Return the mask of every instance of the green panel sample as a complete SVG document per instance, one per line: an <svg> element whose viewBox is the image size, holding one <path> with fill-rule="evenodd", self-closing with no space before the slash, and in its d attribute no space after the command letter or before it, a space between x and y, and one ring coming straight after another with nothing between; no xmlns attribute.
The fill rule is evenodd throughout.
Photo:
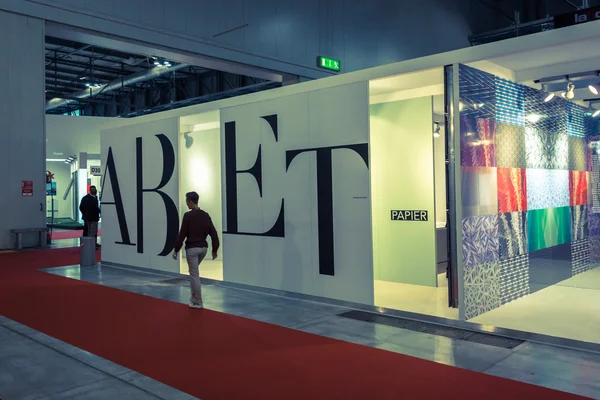
<svg viewBox="0 0 600 400"><path fill-rule="evenodd" d="M571 212L570 207L553 208L532 210L528 211L528 230L529 252L540 250L562 244L567 243L571 241L570 217Z"/></svg>

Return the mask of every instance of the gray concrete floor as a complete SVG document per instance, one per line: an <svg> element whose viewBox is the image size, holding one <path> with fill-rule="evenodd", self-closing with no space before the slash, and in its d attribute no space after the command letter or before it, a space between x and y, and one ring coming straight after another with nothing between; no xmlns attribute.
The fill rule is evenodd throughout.
<svg viewBox="0 0 600 400"><path fill-rule="evenodd" d="M589 353L526 342L513 349L491 346L344 318L336 315L348 310L338 306L288 298L257 292L216 285L203 285L203 297L207 308L337 339L387 350L462 368L534 384L585 396L600 399L600 354ZM0 395L4 399L66 399L75 398L98 399L188 399L192 397L132 371L9 320L0 318ZM163 282L171 277L106 266L83 268L75 266L54 268L46 272L181 303L187 303L190 296L189 287ZM73 246L67 241L62 241L54 247Z"/></svg>

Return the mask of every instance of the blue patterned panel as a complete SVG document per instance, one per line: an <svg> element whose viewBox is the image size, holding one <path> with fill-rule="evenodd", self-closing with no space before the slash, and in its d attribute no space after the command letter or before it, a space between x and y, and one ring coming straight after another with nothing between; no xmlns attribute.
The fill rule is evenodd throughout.
<svg viewBox="0 0 600 400"><path fill-rule="evenodd" d="M564 207L570 206L569 177L569 171L565 170L526 169L527 199L528 210Z"/></svg>
<svg viewBox="0 0 600 400"><path fill-rule="evenodd" d="M460 112L461 116L491 120L495 119L496 115L496 100L495 77L492 75L461 64L459 67L459 80Z"/></svg>
<svg viewBox="0 0 600 400"><path fill-rule="evenodd" d="M571 226L572 240L576 241L585 239L589 237L588 206L583 205L581 206L575 206L571 207Z"/></svg>
<svg viewBox="0 0 600 400"><path fill-rule="evenodd" d="M543 101L548 94L530 87L525 87L525 126L533 128L550 136L554 135L567 133L567 120L565 117L567 113L567 106L571 103L564 99L557 97L548 102Z"/></svg>
<svg viewBox="0 0 600 400"><path fill-rule="evenodd" d="M509 213L500 214L498 219L499 231L499 260L505 260L510 259L527 253L528 249L528 243L527 212L515 212Z"/></svg>
<svg viewBox="0 0 600 400"><path fill-rule="evenodd" d="M499 262L499 274L501 301L501 304L505 304L509 302L530 294L529 279L529 257L527 253L519 256Z"/></svg>
<svg viewBox="0 0 600 400"><path fill-rule="evenodd" d="M589 237L590 251L590 261L593 263L599 263L600 261L600 236Z"/></svg>
<svg viewBox="0 0 600 400"><path fill-rule="evenodd" d="M531 127L526 127L525 132L525 139L527 159L527 168L544 169L568 169L569 165L569 137L564 134L548 134L548 132Z"/></svg>
<svg viewBox="0 0 600 400"><path fill-rule="evenodd" d="M567 101L567 131L568 135L579 137L585 137L585 123L586 115L588 111L582 107L576 104Z"/></svg>
<svg viewBox="0 0 600 400"><path fill-rule="evenodd" d="M524 86L495 76L496 96L496 118L497 122L520 126L524 126L525 119L524 112L524 107L525 93Z"/></svg>
<svg viewBox="0 0 600 400"><path fill-rule="evenodd" d="M480 216L475 216L464 218L462 226L463 248L463 260L465 269L473 268L481 265L498 263L499 257L498 219L497 213L496 215Z"/></svg>

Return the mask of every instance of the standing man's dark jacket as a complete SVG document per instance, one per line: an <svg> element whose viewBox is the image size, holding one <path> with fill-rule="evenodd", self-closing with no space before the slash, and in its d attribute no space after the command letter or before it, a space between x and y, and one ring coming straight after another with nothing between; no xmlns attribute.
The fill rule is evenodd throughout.
<svg viewBox="0 0 600 400"><path fill-rule="evenodd" d="M207 248L208 244L206 239L208 235L211 237L212 249L213 253L217 252L220 246L218 235L214 226L211 218L208 213L200 209L195 209L185 213L183 219L180 231L175 247L175 252L179 252L186 239L186 249L195 248Z"/></svg>
<svg viewBox="0 0 600 400"><path fill-rule="evenodd" d="M89 222L98 222L100 218L100 210L98 201L97 197L88 194L82 198L79 208L82 214L82 220Z"/></svg>

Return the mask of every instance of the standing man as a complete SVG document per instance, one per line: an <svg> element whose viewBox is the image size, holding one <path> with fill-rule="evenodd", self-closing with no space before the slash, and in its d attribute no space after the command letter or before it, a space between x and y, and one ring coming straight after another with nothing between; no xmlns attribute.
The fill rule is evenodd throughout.
<svg viewBox="0 0 600 400"><path fill-rule="evenodd" d="M97 190L95 186L90 186L90 193L82 198L79 208L82 214L82 218L84 222L83 236L94 237L96 238L96 248L99 248L97 241L98 224L100 217L100 212L99 203L97 197Z"/></svg>
<svg viewBox="0 0 600 400"><path fill-rule="evenodd" d="M198 207L199 195L195 192L190 192L186 194L186 205L191 210L184 214L181 229L174 249L173 258L177 261L178 254L183 245L184 240L186 240L186 258L188 266L190 278L191 292L192 292L189 306L193 308L203 309L203 304L199 273L199 265L207 255L208 249L207 236L211 236L212 248L212 260L216 259L218 254L219 240L216 230L208 213L202 210Z"/></svg>

